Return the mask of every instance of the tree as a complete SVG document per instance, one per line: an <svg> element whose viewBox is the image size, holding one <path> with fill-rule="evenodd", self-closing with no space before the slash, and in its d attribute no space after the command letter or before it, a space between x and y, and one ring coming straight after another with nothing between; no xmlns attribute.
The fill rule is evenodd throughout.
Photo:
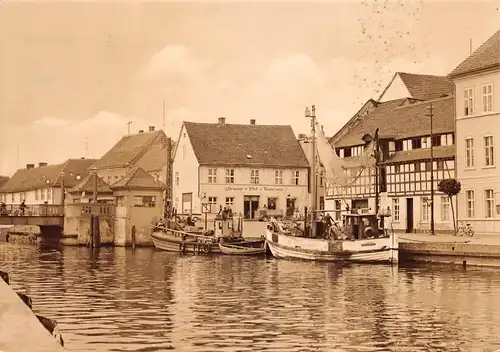
<svg viewBox="0 0 500 352"><path fill-rule="evenodd" d="M461 183L455 179L451 178L450 179L446 179L442 180L438 183L438 189L439 191L444 193L449 197L450 201L453 218L453 222L455 235L456 235L457 231L454 208L453 203L453 196L456 196L461 190Z"/></svg>

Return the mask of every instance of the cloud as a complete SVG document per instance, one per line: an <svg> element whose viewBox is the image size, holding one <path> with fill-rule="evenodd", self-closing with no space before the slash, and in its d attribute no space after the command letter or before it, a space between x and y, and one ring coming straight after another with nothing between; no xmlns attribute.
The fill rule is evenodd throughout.
<svg viewBox="0 0 500 352"><path fill-rule="evenodd" d="M140 72L143 77L147 79L163 79L168 78L187 79L191 79L201 72L203 69L205 64L201 61L195 58L187 47L179 45L167 45L158 52L153 55L149 61Z"/></svg>
<svg viewBox="0 0 500 352"><path fill-rule="evenodd" d="M92 158L99 158L113 146L123 136L127 134L127 122L132 120L131 133L136 133L138 129L147 129L147 122L133 117L126 117L116 113L107 111L101 111L94 115L81 121L54 117L43 117L37 120L34 124L10 128L9 133L2 136L5 142L10 146L9 153L4 152L0 157L1 161L0 167L1 173L10 175L27 163L36 163L40 161L45 161L51 164L61 163L69 158L87 157ZM17 148L19 148L19 166L18 162Z"/></svg>

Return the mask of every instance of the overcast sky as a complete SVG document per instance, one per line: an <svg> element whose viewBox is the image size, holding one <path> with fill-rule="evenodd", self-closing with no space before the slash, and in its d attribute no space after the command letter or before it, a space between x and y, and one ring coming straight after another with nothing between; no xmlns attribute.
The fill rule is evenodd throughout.
<svg viewBox="0 0 500 352"><path fill-rule="evenodd" d="M127 121L132 121L132 132L154 125L163 128L162 105L165 98L167 134L176 139L182 121L216 122L218 116L225 116L228 123L247 123L252 117L262 124L291 124L296 133L307 133L310 125L304 117L304 106L315 104L318 118L328 135L332 135L370 98L376 98L395 71L445 75L469 55L469 37L474 49L500 28L500 1L409 1L279 2L221 2L177 3L157 2L59 3L11 2L3 0L0 5L0 174L12 175L17 168L41 161L59 163L71 157L100 157L127 132Z"/></svg>

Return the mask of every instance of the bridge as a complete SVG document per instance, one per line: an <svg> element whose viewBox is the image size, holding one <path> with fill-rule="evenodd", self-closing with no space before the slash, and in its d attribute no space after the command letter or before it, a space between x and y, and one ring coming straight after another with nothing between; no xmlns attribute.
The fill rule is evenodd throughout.
<svg viewBox="0 0 500 352"><path fill-rule="evenodd" d="M0 209L0 225L26 225L49 226L58 226L63 227L64 223L64 205L58 205L43 204L37 205L26 205L23 211L19 204L15 204L13 205L7 205L2 209Z"/></svg>

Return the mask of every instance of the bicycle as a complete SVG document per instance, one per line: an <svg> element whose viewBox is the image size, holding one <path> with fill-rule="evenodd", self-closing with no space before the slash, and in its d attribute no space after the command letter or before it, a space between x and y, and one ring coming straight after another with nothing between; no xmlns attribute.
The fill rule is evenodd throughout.
<svg viewBox="0 0 500 352"><path fill-rule="evenodd" d="M458 223L460 224L459 225L457 231L457 235L460 236L464 236L473 237L474 235L474 231L470 223L466 223L462 221Z"/></svg>

